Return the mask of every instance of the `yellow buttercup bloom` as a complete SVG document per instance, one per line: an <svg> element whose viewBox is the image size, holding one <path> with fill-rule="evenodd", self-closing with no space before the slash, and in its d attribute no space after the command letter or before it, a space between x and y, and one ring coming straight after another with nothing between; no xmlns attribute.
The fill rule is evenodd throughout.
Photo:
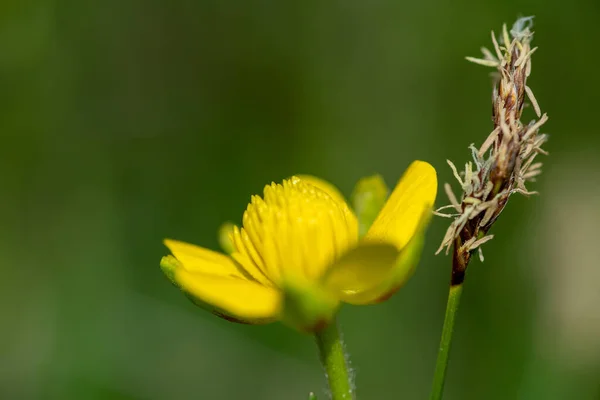
<svg viewBox="0 0 600 400"><path fill-rule="evenodd" d="M428 222L437 192L437 181L435 169L426 162L414 161L404 174L364 236L359 239L359 221L339 191L332 185L315 177L295 176L280 183L265 186L263 197L253 196L243 216L242 227L228 227L229 236L228 255L174 240L164 240L172 255L161 260L161 266L168 277L196 303L227 319L249 323L263 323L282 320L302 330L314 330L327 323L333 316L341 301L353 304L372 304L388 298L409 278L417 263L422 245L424 229Z"/></svg>

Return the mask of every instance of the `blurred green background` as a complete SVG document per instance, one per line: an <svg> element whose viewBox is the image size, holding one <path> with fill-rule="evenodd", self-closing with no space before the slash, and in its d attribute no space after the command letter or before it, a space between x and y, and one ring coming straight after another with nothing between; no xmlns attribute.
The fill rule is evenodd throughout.
<svg viewBox="0 0 600 400"><path fill-rule="evenodd" d="M537 198L515 197L493 230L496 239L485 245L486 263L472 262L457 323L445 399L600 399L600 248L597 243L600 220L600 167L598 50L600 5L596 0L483 2L474 0L297 2L190 0L156 1L2 0L0 7L0 242L2 278L0 282L0 399L305 399L311 389L325 399L325 382L312 340L277 324L259 327L230 324L192 306L163 276L157 263L167 251L160 242L166 236L217 248L216 231L223 220L239 221L250 195L261 191L264 184L298 173L311 173L333 181L348 195L358 178L380 171L391 185L413 159L425 159L438 168L440 183L453 180L445 158L461 163L469 159L468 144L481 144L491 129L491 70L465 62L464 55L479 55L479 46L490 44L489 31L522 15L536 14L533 67L530 85L550 120L544 129L551 134L545 173L531 188L542 192ZM340 316L361 399L425 399L428 395L444 313L450 265L449 257L433 255L449 222L436 217L428 232L428 243L415 277L390 301L374 307L345 307ZM441 192L437 204L447 203Z"/></svg>

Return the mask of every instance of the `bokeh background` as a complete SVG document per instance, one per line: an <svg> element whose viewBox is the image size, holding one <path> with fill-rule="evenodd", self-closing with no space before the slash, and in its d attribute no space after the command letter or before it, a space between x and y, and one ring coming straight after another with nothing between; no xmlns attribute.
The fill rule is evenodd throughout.
<svg viewBox="0 0 600 400"><path fill-rule="evenodd" d="M480 144L490 131L491 70L465 62L465 55L479 55L479 47L490 43L489 31L522 15L536 14L532 87L543 110L551 116L544 130L551 134L544 176L531 187L542 192L537 198L515 197L494 229L496 239L485 245L486 263L472 262L457 323L445 399L600 399L600 247L597 243L600 223L600 167L598 50L600 5L596 0L453 1L441 0L408 2L395 0L306 2L153 0L5 0L0 3L0 399L305 399L311 389L325 399L325 382L312 340L277 324L260 327L233 325L192 306L162 275L157 263L167 252L160 240L171 237L217 248L216 231L223 220L238 221L251 194L260 192L264 184L297 173L313 173L335 182L347 196L358 178L378 171L392 185L412 159L426 159L438 168L440 183L453 180L445 158L461 163L469 158L468 144ZM388 303L371 307L344 307L340 316L361 399L425 399L428 395L443 318L449 276L450 258L434 254L449 221L435 218L428 233L428 243L415 277ZM447 203L442 192L437 205Z"/></svg>

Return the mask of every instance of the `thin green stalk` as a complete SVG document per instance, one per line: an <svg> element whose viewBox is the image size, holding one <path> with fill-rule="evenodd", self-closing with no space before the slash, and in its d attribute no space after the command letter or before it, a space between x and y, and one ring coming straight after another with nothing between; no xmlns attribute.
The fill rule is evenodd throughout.
<svg viewBox="0 0 600 400"><path fill-rule="evenodd" d="M325 370L329 385L332 400L349 400L354 399L353 395L352 384L348 370L346 357L338 328L337 321L334 320L326 327L315 334L321 362Z"/></svg>
<svg viewBox="0 0 600 400"><path fill-rule="evenodd" d="M440 400L442 397L445 378L448 362L449 353L452 339L454 323L460 300L461 295L463 288L463 283L452 285L450 287L444 322L440 343L434 376L430 400Z"/></svg>

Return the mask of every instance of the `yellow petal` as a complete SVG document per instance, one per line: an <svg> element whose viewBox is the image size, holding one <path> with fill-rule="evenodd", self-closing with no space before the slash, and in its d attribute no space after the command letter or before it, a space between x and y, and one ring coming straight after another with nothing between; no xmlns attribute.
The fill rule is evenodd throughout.
<svg viewBox="0 0 600 400"><path fill-rule="evenodd" d="M370 242L390 243L401 249L409 242L418 229L423 213L432 209L437 192L437 179L435 169L428 163L421 161L414 161L404 173L366 235L364 239Z"/></svg>
<svg viewBox="0 0 600 400"><path fill-rule="evenodd" d="M322 179L309 175L297 175L302 181L316 187L329 195L338 205L345 215L347 220L356 225L357 233L358 231L358 221L356 216L347 203L344 196L339 189L332 184Z"/></svg>
<svg viewBox="0 0 600 400"><path fill-rule="evenodd" d="M378 288L386 285L393 273L399 253L395 245L382 243L363 243L349 252L328 269L323 278L323 286L337 295L340 300L353 304L363 304L371 302L374 295Z"/></svg>
<svg viewBox="0 0 600 400"><path fill-rule="evenodd" d="M202 273L219 276L244 278L244 275L237 264L229 257L217 252L187 243L169 239L165 239L164 243L169 249L185 270L195 273Z"/></svg>
<svg viewBox="0 0 600 400"><path fill-rule="evenodd" d="M427 210L422 213L422 215L417 225L416 231L411 239L402 249L390 268L386 268L385 265L379 267L380 272L379 283L374 285L369 289L353 293L348 293L342 300L351 304L359 305L379 303L388 299L406 283L413 274L419 261L421 253L423 248L426 228L431 218L431 212Z"/></svg>
<svg viewBox="0 0 600 400"><path fill-rule="evenodd" d="M197 273L191 273L183 269L177 269L175 273L175 280L182 290L194 298L219 310L218 314L238 321L250 323L264 323L273 321L278 318L281 306L281 295L277 290L246 279L221 277Z"/></svg>

